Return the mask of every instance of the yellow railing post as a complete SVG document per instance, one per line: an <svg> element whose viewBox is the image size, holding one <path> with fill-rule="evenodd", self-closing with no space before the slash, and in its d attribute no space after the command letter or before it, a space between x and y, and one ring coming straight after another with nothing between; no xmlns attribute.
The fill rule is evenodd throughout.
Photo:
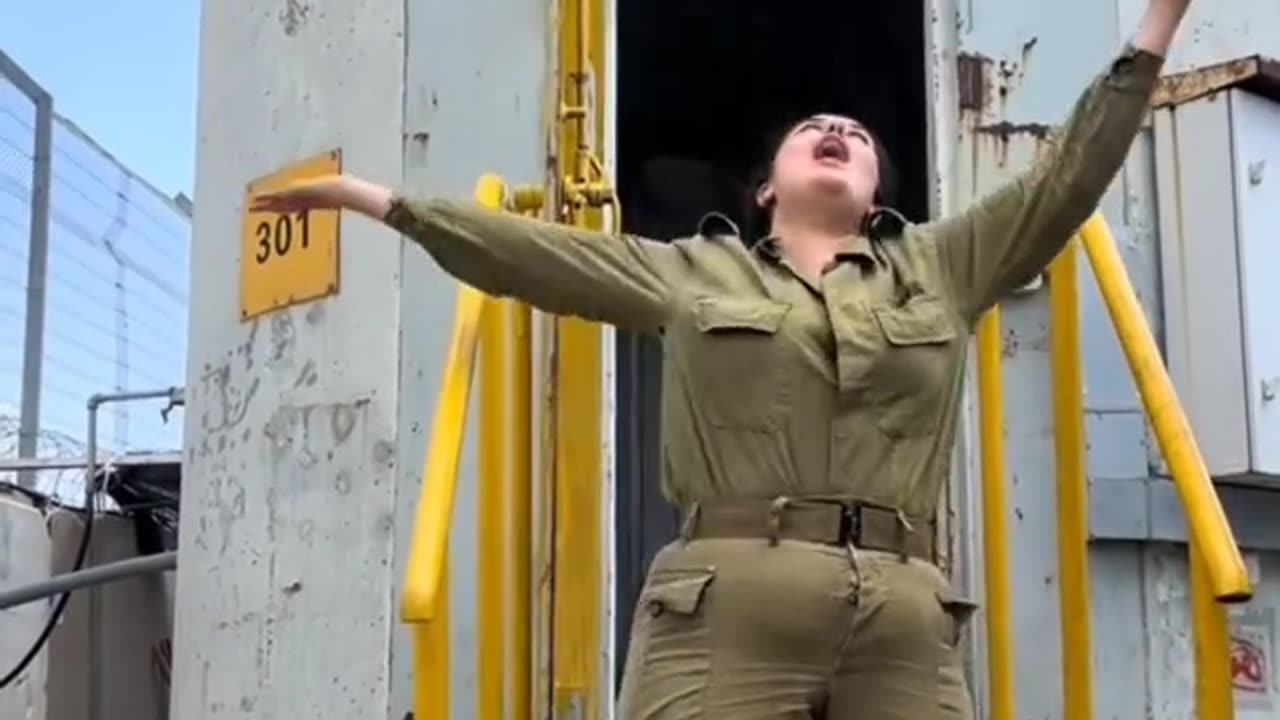
<svg viewBox="0 0 1280 720"><path fill-rule="evenodd" d="M1231 648L1226 607L1214 598L1203 558L1198 551L1195 542L1188 542L1188 557L1195 679L1195 703L1198 720L1234 720L1234 702L1231 672Z"/></svg>
<svg viewBox="0 0 1280 720"><path fill-rule="evenodd" d="M509 319L512 301L488 299L481 323L481 338L479 404L478 521L475 525L477 551L478 636L476 697L477 719L482 720L505 720L506 674L505 642L508 598L506 553L507 545L507 495L510 484L509 449L507 445L511 427L508 410L512 394L509 351Z"/></svg>
<svg viewBox="0 0 1280 720"><path fill-rule="evenodd" d="M508 513L505 538L508 545L509 569L510 656L511 662L509 720L530 720L533 713L533 563L534 559L532 442L534 429L532 407L533 346L532 310L527 304L511 301L507 310L507 333L509 340L508 384L509 400L506 430L509 435L506 447L508 454ZM541 187L517 187L512 189L512 211L528 213L542 209L544 195Z"/></svg>
<svg viewBox="0 0 1280 720"><path fill-rule="evenodd" d="M1081 346L1080 314L1076 241L1072 240L1049 268L1050 303L1050 344L1052 368L1057 503L1060 615L1063 679L1063 720L1089 720L1093 712L1090 590L1088 544L1088 497L1083 397L1084 393Z"/></svg>
<svg viewBox="0 0 1280 720"><path fill-rule="evenodd" d="M511 576L510 603L512 608L511 645L512 668L510 720L531 720L533 708L533 670L532 615L534 611L533 598L533 551L532 394L532 333L531 310L528 305L516 303L511 306L511 346L510 481L510 517L507 538L511 560Z"/></svg>
<svg viewBox="0 0 1280 720"><path fill-rule="evenodd" d="M988 311L979 322L977 333L978 372L985 592L987 608L986 627L990 700L990 720L1015 720L1014 656L1007 504L1004 405L1002 369L1002 344L1000 334L1000 311L998 306Z"/></svg>

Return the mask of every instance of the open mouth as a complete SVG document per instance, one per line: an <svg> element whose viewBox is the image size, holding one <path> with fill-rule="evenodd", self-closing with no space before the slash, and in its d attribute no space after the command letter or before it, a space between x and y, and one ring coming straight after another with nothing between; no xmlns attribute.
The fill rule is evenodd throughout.
<svg viewBox="0 0 1280 720"><path fill-rule="evenodd" d="M814 147L814 159L820 161L829 161L841 163L849 162L849 148L842 138L834 134L825 134Z"/></svg>

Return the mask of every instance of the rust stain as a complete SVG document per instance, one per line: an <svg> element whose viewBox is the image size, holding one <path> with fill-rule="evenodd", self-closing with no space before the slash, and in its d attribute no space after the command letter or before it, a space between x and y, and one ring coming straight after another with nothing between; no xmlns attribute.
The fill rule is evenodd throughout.
<svg viewBox="0 0 1280 720"><path fill-rule="evenodd" d="M1004 142L1010 140L1013 136L1026 135L1039 140L1047 139L1052 131L1052 126L1041 123L1014 123L1003 121L995 123L975 127L976 134L992 136Z"/></svg>
<svg viewBox="0 0 1280 720"><path fill-rule="evenodd" d="M1169 75L1161 79L1153 95L1152 104L1156 107L1181 104L1217 93L1233 87L1238 87L1280 102L1280 61L1257 55L1252 55Z"/></svg>
<svg viewBox="0 0 1280 720"><path fill-rule="evenodd" d="M991 60L979 54L969 53L958 53L957 60L958 95L960 110L980 111L985 103L986 89L986 82L985 77L986 67L991 64Z"/></svg>
<svg viewBox="0 0 1280 720"><path fill-rule="evenodd" d="M1034 48L1038 43L1038 37L1032 37L1023 43L1016 59L996 59L976 53L961 53L957 55L957 75L959 107L961 111L972 111L980 114L993 109L997 117L1004 115L1004 103L1024 77ZM988 108L992 100L999 100L999 108Z"/></svg>
<svg viewBox="0 0 1280 720"><path fill-rule="evenodd" d="M985 141L993 158L999 166L1006 166L1009 162L1010 147L1015 139L1029 139L1034 145L1033 150L1034 156L1041 156L1050 145L1053 130L1051 126L1041 123L1013 123L1005 121L976 126L973 133L977 139Z"/></svg>
<svg viewBox="0 0 1280 720"><path fill-rule="evenodd" d="M1213 94L1236 84L1252 75L1257 64L1253 58L1242 60L1236 60L1217 65L1170 75L1162 79L1153 95L1153 105L1181 104L1204 96Z"/></svg>

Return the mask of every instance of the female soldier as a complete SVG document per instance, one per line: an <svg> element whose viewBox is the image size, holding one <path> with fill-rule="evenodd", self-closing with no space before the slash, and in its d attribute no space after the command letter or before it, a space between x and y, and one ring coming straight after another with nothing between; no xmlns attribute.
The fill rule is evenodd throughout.
<svg viewBox="0 0 1280 720"><path fill-rule="evenodd" d="M380 220L415 240L456 278L493 295L517 297L547 312L573 315L662 335L665 348L663 423L664 493L687 512L682 537L655 557L639 602L620 704L626 720L737 718L961 719L972 717L957 643L974 606L955 594L933 562L933 516L952 450L969 334L982 313L1001 296L1042 270L1096 206L1121 164L1145 114L1166 50L1190 0L1151 0L1135 38L1085 91L1046 158L960 215L916 226L877 202L879 146L855 119L821 114L795 125L775 150L770 177L757 189L756 202L772 214L768 236L747 246L724 217L707 216L695 237L667 244L546 224L439 199L410 199L351 176L327 178L257 199L257 209L276 211L346 208Z"/></svg>

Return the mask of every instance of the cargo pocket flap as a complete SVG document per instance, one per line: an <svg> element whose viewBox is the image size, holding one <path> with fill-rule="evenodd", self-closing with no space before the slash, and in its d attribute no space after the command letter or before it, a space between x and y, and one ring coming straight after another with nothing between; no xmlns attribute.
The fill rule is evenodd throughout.
<svg viewBox="0 0 1280 720"><path fill-rule="evenodd" d="M791 305L768 300L751 300L736 298L705 297L695 301L694 310L698 329L705 333L721 331L752 331L771 334L777 331Z"/></svg>
<svg viewBox="0 0 1280 720"><path fill-rule="evenodd" d="M890 344L897 346L907 346L946 343L955 338L957 333L941 300L932 296L917 296L901 307L893 308L882 307L875 309L874 313L883 333Z"/></svg>
<svg viewBox="0 0 1280 720"><path fill-rule="evenodd" d="M962 626L968 623L979 608L978 604L964 597L952 592L939 592L937 596L940 604L945 612L953 618L957 625Z"/></svg>
<svg viewBox="0 0 1280 720"><path fill-rule="evenodd" d="M701 604L707 588L714 579L714 572L707 571L693 575L659 580L643 593L642 604L653 615L669 612L680 615L695 615Z"/></svg>

